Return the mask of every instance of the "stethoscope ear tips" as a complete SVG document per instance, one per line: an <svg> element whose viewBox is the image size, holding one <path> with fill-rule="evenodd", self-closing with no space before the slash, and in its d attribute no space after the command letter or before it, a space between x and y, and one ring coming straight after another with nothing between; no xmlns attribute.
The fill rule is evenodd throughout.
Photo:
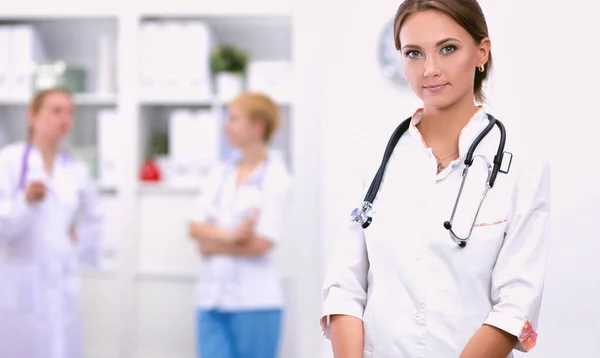
<svg viewBox="0 0 600 358"><path fill-rule="evenodd" d="M443 225L445 229L450 230L452 227L451 223L449 221L445 221Z"/></svg>
<svg viewBox="0 0 600 358"><path fill-rule="evenodd" d="M369 227L372 221L372 217L368 216L366 221L362 224L362 228L365 229Z"/></svg>
<svg viewBox="0 0 600 358"><path fill-rule="evenodd" d="M466 242L464 241L460 241L458 244L458 245L460 248L464 248L466 246Z"/></svg>

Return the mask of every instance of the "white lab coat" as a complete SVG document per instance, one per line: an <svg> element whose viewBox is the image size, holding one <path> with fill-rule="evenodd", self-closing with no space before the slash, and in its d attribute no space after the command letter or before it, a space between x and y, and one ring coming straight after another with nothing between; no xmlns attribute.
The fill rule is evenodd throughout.
<svg viewBox="0 0 600 358"><path fill-rule="evenodd" d="M236 158L214 168L203 186L191 217L192 221L212 223L222 228L232 230L245 218L253 208L259 208L259 214L255 229L255 234L272 242L276 248L281 241L284 230L286 207L289 201L290 177L281 153L271 149L265 162L240 186L236 189ZM197 308L205 310L218 310L226 312L279 309L283 308L283 291L276 263L275 251L272 250L258 257L235 257L224 255L212 255L204 258L201 272L199 276L197 290Z"/></svg>
<svg viewBox="0 0 600 358"><path fill-rule="evenodd" d="M4 252L4 257L0 258L0 358L82 358L82 331L80 316L78 265L82 262L94 265L97 260L97 244L101 229L102 218L98 211L96 193L85 166L67 153L61 153L56 158L52 178L44 174L41 153L33 147L27 159L29 167L24 187L31 180L44 179L47 186L47 196L43 201L32 205L26 203L24 189L18 189L26 143L17 143L0 150L0 244ZM69 231L74 224L76 228L77 245L73 244Z"/></svg>
<svg viewBox="0 0 600 358"><path fill-rule="evenodd" d="M363 231L359 224L349 224L337 240L333 259L324 284L322 326L327 337L329 332L329 315L338 314L353 316L364 320L364 358L458 358L469 340L484 323L494 326L522 338L515 348L524 351L532 348L535 342L545 269L549 220L550 191L548 166L536 159L527 159L525 151L517 151L509 139L505 150L515 154L508 174L500 174L484 202L472 235L466 247L461 249L451 239L442 223L450 218L462 177L464 157L473 140L489 122L484 112L480 109L463 129L459 141L460 157L441 173L436 176L436 160L415 126L423 112L414 113L413 124L399 142L390 161L380 192L374 204L373 221L370 227ZM482 194L487 172L477 159L469 173L454 225L460 236L466 235L473 219L474 208ZM476 152L492 160L497 150L499 131L495 128L480 144ZM374 176L368 175L362 195ZM356 191L357 205L363 200Z"/></svg>

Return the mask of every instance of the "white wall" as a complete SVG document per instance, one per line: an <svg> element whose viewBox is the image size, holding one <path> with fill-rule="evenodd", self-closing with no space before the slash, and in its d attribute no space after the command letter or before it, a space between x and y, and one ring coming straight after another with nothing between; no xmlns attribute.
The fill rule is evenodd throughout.
<svg viewBox="0 0 600 358"><path fill-rule="evenodd" d="M600 300L600 285L596 273L600 271L600 260L595 258L600 251L600 236L595 225L600 214L600 190L596 184L600 169L597 164L598 150L591 144L596 141L599 116L594 110L599 96L600 73L597 69L599 23L591 13L583 11L593 4L592 0L573 0L567 5L538 0L523 1L511 0L498 1L482 0L492 38L495 69L489 93L489 111L505 122L512 138L525 137L528 145L551 159L553 175L553 227L548 266L546 292L540 321L538 346L529 357L600 357L600 314L595 307ZM409 91L398 90L386 83L378 71L376 52L376 38L385 21L394 16L399 0L366 1L356 0L345 2L343 7L329 9L328 31L322 31L321 36L326 43L323 54L325 74L321 108L323 136L324 183L325 261L335 232L334 223L347 219L350 210L362 200L361 195L348 196L348 177L352 175L357 162L356 155L379 155L395 125L402 119L408 117L419 103ZM329 344L324 341L323 356L331 356Z"/></svg>

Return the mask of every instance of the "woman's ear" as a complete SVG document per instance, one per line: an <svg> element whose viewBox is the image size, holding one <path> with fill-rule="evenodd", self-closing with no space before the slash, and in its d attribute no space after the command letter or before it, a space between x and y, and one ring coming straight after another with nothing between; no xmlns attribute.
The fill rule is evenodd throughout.
<svg viewBox="0 0 600 358"><path fill-rule="evenodd" d="M255 129L259 137L264 139L266 134L266 123L262 120L256 120L254 124Z"/></svg>
<svg viewBox="0 0 600 358"><path fill-rule="evenodd" d="M487 38L482 39L479 45L479 52L478 65L482 65L487 64L488 60L489 60L489 56L491 49L491 42L488 36Z"/></svg>

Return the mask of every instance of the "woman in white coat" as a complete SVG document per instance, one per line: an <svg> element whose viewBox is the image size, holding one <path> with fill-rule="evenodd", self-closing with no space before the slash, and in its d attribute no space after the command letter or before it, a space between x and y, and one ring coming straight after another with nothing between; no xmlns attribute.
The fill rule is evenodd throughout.
<svg viewBox="0 0 600 358"><path fill-rule="evenodd" d="M331 338L335 358L417 358L505 358L511 356L513 349L528 351L535 346L545 270L550 209L549 167L539 158L529 158L508 140L506 148L513 156L505 154L500 171L477 216L475 210L482 196L488 172L481 157L474 158L451 229L464 239L473 230L465 246L450 236L446 221L450 219L461 186L467 153L474 141L491 122L479 104L484 100L482 86L492 66L491 45L483 12L476 0L406 0L400 5L395 19L394 38L407 79L416 95L423 101L423 107L414 113L389 160L382 183L373 205L371 224L365 229L357 221L350 221L340 237L324 284L322 325L325 335ZM500 139L500 130L494 126L478 145L475 154L484 156L493 164Z"/></svg>
<svg viewBox="0 0 600 358"><path fill-rule="evenodd" d="M279 109L269 97L255 93L243 93L229 104L229 116L225 129L230 144L239 151L230 160L214 169L204 186L190 225L190 235L197 240L204 258L197 291L198 322L198 352L200 358L274 358L278 356L283 310L283 293L273 250L282 240L286 207L289 197L289 176L286 164L280 153L267 146L279 127L280 119Z"/></svg>
<svg viewBox="0 0 600 358"><path fill-rule="evenodd" d="M102 223L97 204L96 193L85 166L62 147L63 140L70 130L73 119L73 103L68 91L53 89L38 93L30 104L29 113L30 134L27 141L9 145L0 151L0 244L5 254L0 260L0 358L82 358L82 329L80 320L79 303L80 284L78 274L78 266L81 261L96 264L97 243Z"/></svg>

